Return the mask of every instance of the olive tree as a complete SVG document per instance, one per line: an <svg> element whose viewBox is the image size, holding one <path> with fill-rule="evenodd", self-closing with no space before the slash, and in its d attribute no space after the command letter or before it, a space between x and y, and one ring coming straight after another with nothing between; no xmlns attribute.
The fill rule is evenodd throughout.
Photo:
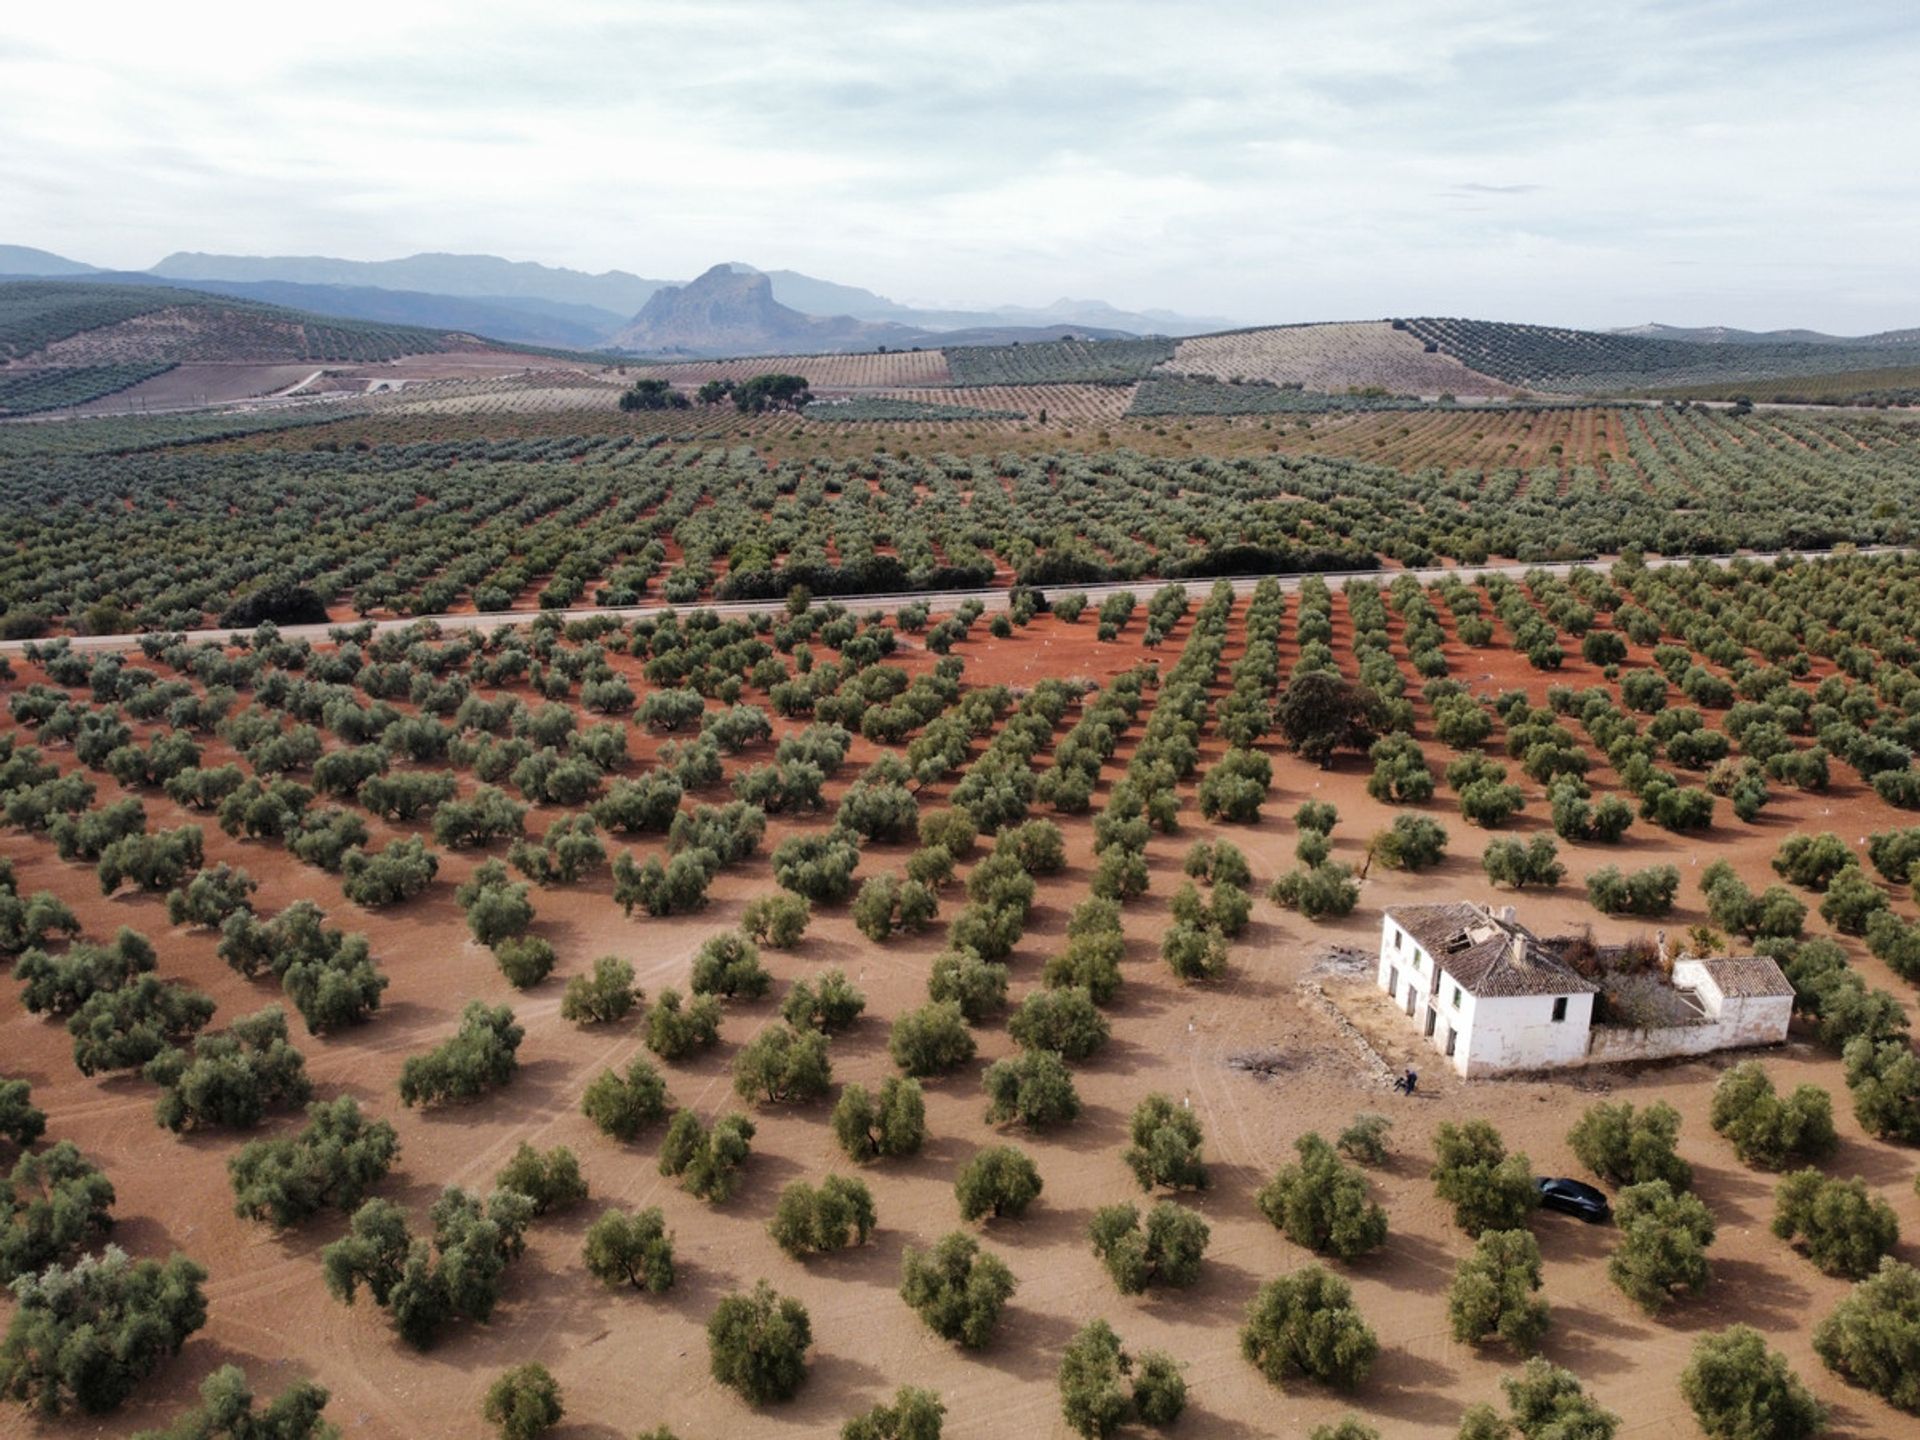
<svg viewBox="0 0 1920 1440"><path fill-rule="evenodd" d="M1239 1338L1242 1356L1276 1387L1299 1375L1344 1388L1353 1388L1369 1374L1379 1349L1376 1336L1353 1305L1350 1286L1318 1264L1311 1264L1264 1284L1249 1305Z"/></svg>
<svg viewBox="0 0 1920 1440"><path fill-rule="evenodd" d="M673 1237L665 1227L664 1214L658 1206L635 1212L608 1209L587 1230L583 1246L583 1261L589 1273L608 1286L625 1285L654 1294L665 1293L674 1284Z"/></svg>
<svg viewBox="0 0 1920 1440"><path fill-rule="evenodd" d="M1762 1334L1748 1326L1738 1325L1700 1337L1680 1378L1680 1389L1708 1440L1811 1440L1826 1430L1826 1407L1805 1387L1781 1353L1769 1349Z"/></svg>
<svg viewBox="0 0 1920 1440"><path fill-rule="evenodd" d="M1122 1156L1144 1191L1159 1186L1174 1189L1205 1189L1209 1181L1203 1158L1203 1131L1198 1117L1185 1105L1176 1106L1170 1097L1154 1091L1136 1106L1129 1123L1129 1146Z"/></svg>
<svg viewBox="0 0 1920 1440"><path fill-rule="evenodd" d="M0 1339L0 1394L26 1403L42 1416L55 1417L72 1410L98 1415L116 1409L205 1323L207 1307L201 1287L208 1272L183 1255L175 1254L165 1261L134 1259L110 1245L101 1253L19 1277L12 1285L13 1311L4 1339Z"/></svg>
<svg viewBox="0 0 1920 1440"><path fill-rule="evenodd" d="M716 1381L738 1392L750 1404L757 1406L791 1399L806 1380L806 1353L813 1342L809 1314L801 1302L779 1294L763 1279L749 1293L724 1296L707 1323L711 1375Z"/></svg>
<svg viewBox="0 0 1920 1440"><path fill-rule="evenodd" d="M990 1146L978 1151L961 1169L953 1186L961 1217L968 1222L986 1216L1000 1218L1020 1216L1041 1193L1043 1184L1037 1168L1025 1153L1013 1146Z"/></svg>
<svg viewBox="0 0 1920 1440"><path fill-rule="evenodd" d="M1715 1236L1714 1219L1703 1202L1689 1192L1675 1192L1665 1181L1655 1180L1631 1186L1619 1194L1616 1214L1623 1238L1609 1264L1609 1276L1620 1289L1649 1313L1659 1313L1681 1290L1695 1296L1703 1290L1711 1274L1705 1252Z"/></svg>
<svg viewBox="0 0 1920 1440"><path fill-rule="evenodd" d="M1476 1344L1498 1337L1523 1355L1535 1350L1550 1321L1547 1302L1536 1295L1542 1286L1540 1249L1530 1230L1485 1230L1478 1239L1473 1253L1458 1265L1448 1298L1449 1321L1455 1340Z"/></svg>
<svg viewBox="0 0 1920 1440"><path fill-rule="evenodd" d="M964 1232L952 1232L925 1251L909 1244L904 1253L900 1294L934 1333L969 1349L984 1346L991 1337L1004 1307L1017 1286L1008 1267Z"/></svg>
<svg viewBox="0 0 1920 1440"><path fill-rule="evenodd" d="M1497 1130L1485 1120L1472 1120L1459 1124L1444 1121L1435 1131L1435 1164L1431 1173L1439 1198L1453 1205L1455 1222L1470 1235L1477 1236L1484 1231L1522 1228L1538 1203L1531 1165L1525 1154L1508 1154Z"/></svg>
<svg viewBox="0 0 1920 1440"><path fill-rule="evenodd" d="M533 1440L560 1422L564 1412L559 1385L545 1367L536 1361L506 1369L489 1387L481 1406L482 1417L496 1428L504 1440Z"/></svg>
<svg viewBox="0 0 1920 1440"><path fill-rule="evenodd" d="M1093 1248L1122 1294L1138 1294L1157 1284L1188 1286L1198 1279L1202 1260L1210 1238L1210 1229L1198 1213L1169 1201L1159 1201L1148 1213L1143 1226L1138 1207L1129 1203L1101 1207L1095 1214L1089 1228Z"/></svg>
<svg viewBox="0 0 1920 1440"><path fill-rule="evenodd" d="M882 1082L876 1095L858 1082L846 1084L834 1107L830 1123L843 1150L856 1162L863 1163L882 1157L899 1157L917 1153L924 1142L926 1130L924 1098L918 1080L891 1076Z"/></svg>
<svg viewBox="0 0 1920 1440"><path fill-rule="evenodd" d="M1920 1414L1920 1370L1911 1359L1920 1345L1920 1270L1889 1257L1883 1260L1875 1274L1855 1286L1813 1330L1813 1347L1827 1367L1849 1382L1875 1393L1899 1409Z"/></svg>
<svg viewBox="0 0 1920 1440"><path fill-rule="evenodd" d="M1294 1243L1347 1261L1378 1247L1386 1241L1387 1219L1384 1209L1369 1198L1366 1179L1358 1170L1342 1161L1331 1145L1312 1131L1295 1140L1298 1162L1283 1166L1255 1198L1261 1213Z"/></svg>
<svg viewBox="0 0 1920 1440"><path fill-rule="evenodd" d="M1877 1269L1882 1258L1898 1244L1899 1228L1895 1212L1885 1200L1873 1195L1859 1177L1843 1180L1826 1176L1816 1169L1808 1168L1784 1176L1776 1189L1773 1234L1782 1239L1799 1245L1822 1272L1855 1280L1865 1279Z"/></svg>

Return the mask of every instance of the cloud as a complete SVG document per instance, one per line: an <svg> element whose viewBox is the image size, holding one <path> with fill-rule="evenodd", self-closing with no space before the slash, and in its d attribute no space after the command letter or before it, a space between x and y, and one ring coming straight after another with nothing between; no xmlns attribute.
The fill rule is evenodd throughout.
<svg viewBox="0 0 1920 1440"><path fill-rule="evenodd" d="M815 0L802 10L765 0L576 0L534 11L504 0L335 1L324 19L227 0L201 0L190 28L162 7L105 4L83 34L42 6L11 15L0 59L0 191L9 197L3 238L110 265L145 266L170 249L386 256L443 248L680 278L735 256L942 304L1045 303L1065 292L1261 321L1404 313L1465 313L1601 326L1643 320L1868 329L1920 319L1920 277L1909 262L1920 191L1903 160L1920 142L1910 78L1920 66L1920 9L1890 0L1858 0L1843 17L1767 0L1629 0L1581 11L1512 0L1356 0L1339 7L1271 0L980 0Z"/></svg>

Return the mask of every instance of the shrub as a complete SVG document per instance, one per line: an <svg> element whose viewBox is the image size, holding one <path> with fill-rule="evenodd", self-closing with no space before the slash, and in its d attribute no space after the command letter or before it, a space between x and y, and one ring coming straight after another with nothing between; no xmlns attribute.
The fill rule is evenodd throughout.
<svg viewBox="0 0 1920 1440"><path fill-rule="evenodd" d="M1524 794L1517 785L1490 779L1480 779L1469 784L1458 792L1458 803L1461 815L1471 823L1488 828L1496 828L1505 824L1524 807Z"/></svg>
<svg viewBox="0 0 1920 1440"><path fill-rule="evenodd" d="M1366 1181L1357 1170L1341 1162L1333 1148L1317 1134L1310 1132L1295 1141L1298 1162L1283 1166L1255 1198L1261 1213L1297 1245L1346 1260L1380 1247L1387 1235L1386 1212L1369 1198Z"/></svg>
<svg viewBox="0 0 1920 1440"><path fill-rule="evenodd" d="M477 942L490 947L525 932L532 923L534 913L525 883L506 883L503 870L481 873L458 889L457 898L464 910L470 931Z"/></svg>
<svg viewBox="0 0 1920 1440"><path fill-rule="evenodd" d="M184 888L171 891L166 898L168 922L176 926L195 925L218 929L230 913L252 910L251 896L258 888L258 882L247 871L221 864L199 872ZM39 943L46 936L35 933L28 943ZM37 928L43 931L48 928L43 920Z"/></svg>
<svg viewBox="0 0 1920 1440"><path fill-rule="evenodd" d="M96 871L102 895L111 896L123 882L131 881L138 889L151 893L169 890L181 884L187 874L201 867L204 857L202 831L196 826L185 826L174 830L125 835L102 848Z"/></svg>
<svg viewBox="0 0 1920 1440"><path fill-rule="evenodd" d="M407 1107L469 1101L508 1083L517 1067L516 1052L525 1032L508 1007L489 1007L476 999L465 1007L458 1032L446 1042L423 1054L409 1057L404 1063L398 1085L402 1101Z"/></svg>
<svg viewBox="0 0 1920 1440"><path fill-rule="evenodd" d="M1319 1265L1310 1264L1264 1285L1250 1304L1240 1334L1241 1354L1273 1385L1278 1386L1298 1374L1344 1388L1352 1388L1367 1376L1378 1353L1378 1340L1352 1304L1350 1286Z"/></svg>
<svg viewBox="0 0 1920 1440"><path fill-rule="evenodd" d="M990 1146L978 1151L959 1172L954 1187L961 1217L968 1222L986 1216L1000 1218L1020 1216L1041 1193L1043 1184L1037 1168L1028 1156L1013 1146Z"/></svg>
<svg viewBox="0 0 1920 1440"><path fill-rule="evenodd" d="M927 974L927 999L960 1005L960 1013L973 1026L1006 1007L1006 966L981 959L975 950L945 950L933 959L933 970Z"/></svg>
<svg viewBox="0 0 1920 1440"><path fill-rule="evenodd" d="M1674 1191L1665 1181L1653 1180L1629 1187L1619 1193L1616 1214L1623 1238L1609 1264L1609 1276L1620 1289L1649 1313L1659 1313L1680 1289L1696 1296L1706 1285L1710 1272L1704 1251L1714 1238L1714 1222L1704 1203L1691 1193Z"/></svg>
<svg viewBox="0 0 1920 1440"><path fill-rule="evenodd" d="M720 862L713 851L695 848L676 853L663 865L658 857L650 857L643 863L635 862L630 851L621 854L613 863L614 899L629 916L636 904L652 917L691 913L705 907L707 887Z"/></svg>
<svg viewBox="0 0 1920 1440"><path fill-rule="evenodd" d="M583 1202L587 1198L588 1188L573 1151L563 1146L541 1153L523 1140L509 1161L495 1178L495 1189L517 1193L527 1198L536 1217Z"/></svg>
<svg viewBox="0 0 1920 1440"><path fill-rule="evenodd" d="M285 1440L336 1440L339 1431L324 1422L323 1413L330 1396L325 1388L308 1381L294 1381L260 1413L254 1412L254 1397L242 1368L227 1364L209 1375L200 1387L201 1403L164 1431L141 1432L138 1440Z"/></svg>
<svg viewBox="0 0 1920 1440"><path fill-rule="evenodd" d="M555 963L555 955L551 943L542 937L523 935L504 940L494 947L495 960L503 976L517 989L526 989L541 982L550 974Z"/></svg>
<svg viewBox="0 0 1920 1440"><path fill-rule="evenodd" d="M1336 1142L1336 1148L1351 1159L1367 1165L1381 1165L1387 1158L1386 1136L1392 1127L1392 1121L1386 1116L1372 1112L1362 1112L1342 1131Z"/></svg>
<svg viewBox="0 0 1920 1440"><path fill-rule="evenodd" d="M739 1170L748 1157L755 1128L748 1118L733 1112L719 1117L709 1131L691 1111L683 1110L675 1115L661 1146L659 1165L661 1175L680 1178L685 1189L697 1197L718 1204L730 1198L739 1185Z"/></svg>
<svg viewBox="0 0 1920 1440"><path fill-rule="evenodd" d="M284 1012L274 1004L250 1016L237 1017L225 1031L200 1035L193 1041L191 1052L169 1048L147 1063L142 1075L161 1090L154 1109L157 1124L175 1132L209 1126L244 1128L258 1123L269 1110L289 1105L304 1105L312 1093L300 1053L288 1043Z"/></svg>
<svg viewBox="0 0 1920 1440"><path fill-rule="evenodd" d="M1349 866L1326 861L1309 869L1297 869L1281 876L1272 883L1266 896L1269 900L1286 908L1297 910L1311 920L1342 917L1350 913L1358 902L1359 891Z"/></svg>
<svg viewBox="0 0 1920 1440"><path fill-rule="evenodd" d="M934 1002L903 1014L895 1022L889 1035L889 1052L895 1064L910 1076L925 1077L952 1070L972 1059L976 1048L960 1005L952 1000Z"/></svg>
<svg viewBox="0 0 1920 1440"><path fill-rule="evenodd" d="M1878 1395L1899 1409L1920 1414L1920 1369L1911 1360L1920 1342L1920 1270L1888 1257L1873 1276L1855 1286L1813 1331L1813 1347L1827 1367L1847 1381Z"/></svg>
<svg viewBox="0 0 1920 1440"><path fill-rule="evenodd" d="M18 1276L32 1274L63 1260L110 1232L115 1192L113 1185L71 1142L62 1141L41 1152L22 1154L0 1184L0 1284L11 1284Z"/></svg>
<svg viewBox="0 0 1920 1440"><path fill-rule="evenodd" d="M1716 1132L1726 1137L1744 1162L1769 1169L1780 1169L1793 1162L1821 1160L1832 1153L1838 1142L1832 1119L1830 1097L1817 1086L1801 1085L1785 1100L1778 1096L1768 1074L1758 1061L1745 1061L1726 1071L1717 1083L1710 1103L1710 1123Z"/></svg>
<svg viewBox="0 0 1920 1440"><path fill-rule="evenodd" d="M1826 1409L1803 1384L1780 1353L1768 1349L1763 1335L1748 1326L1736 1325L1720 1332L1701 1336L1680 1379L1681 1392L1708 1440L1812 1440L1826 1429Z"/></svg>
<svg viewBox="0 0 1920 1440"><path fill-rule="evenodd" d="M804 934L811 916L810 908L806 900L797 895L778 893L759 897L748 903L742 913L741 928L748 938L765 947L776 949L789 949L798 943Z"/></svg>
<svg viewBox="0 0 1920 1440"><path fill-rule="evenodd" d="M1471 1120L1458 1125L1442 1121L1434 1138L1436 1160L1432 1175L1439 1198L1453 1205L1455 1222L1468 1234L1476 1237L1485 1231L1523 1228L1538 1202L1530 1162L1522 1152L1509 1155L1497 1130L1485 1120Z"/></svg>
<svg viewBox="0 0 1920 1440"><path fill-rule="evenodd" d="M481 1408L483 1419L496 1427L504 1440L532 1440L558 1424L564 1413L559 1386L545 1367L537 1362L530 1362L505 1370L488 1389Z"/></svg>
<svg viewBox="0 0 1920 1440"><path fill-rule="evenodd" d="M1652 918L1666 915L1671 909L1681 880L1677 866L1649 866L1626 876L1617 867L1607 866L1593 873L1587 881L1588 902L1607 915L1623 914Z"/></svg>
<svg viewBox="0 0 1920 1440"><path fill-rule="evenodd" d="M772 863L776 881L784 888L816 904L835 904L845 901L851 892L853 876L859 860L858 848L845 832L836 830L823 835L795 835L782 842L773 852Z"/></svg>
<svg viewBox="0 0 1920 1440"><path fill-rule="evenodd" d="M929 1251L909 1245L904 1252L900 1295L936 1335L969 1348L980 1348L989 1341L1005 1305L1016 1289L1016 1281L1006 1265L962 1231L943 1236Z"/></svg>
<svg viewBox="0 0 1920 1440"><path fill-rule="evenodd" d="M1394 734L1375 742L1369 752L1374 767L1367 781L1367 792L1371 797L1384 802L1398 804L1420 804L1432 799L1435 788L1434 779L1418 743L1409 735Z"/></svg>
<svg viewBox="0 0 1920 1440"><path fill-rule="evenodd" d="M717 1042L721 1008L717 998L707 995L695 996L690 1003L684 1003L678 991L670 988L662 991L646 1014L643 1024L644 1044L664 1061L673 1062L683 1059L697 1050L709 1048Z"/></svg>
<svg viewBox="0 0 1920 1440"><path fill-rule="evenodd" d="M795 1259L865 1244L875 1225L874 1205L868 1187L857 1179L829 1175L817 1189L803 1181L794 1181L783 1189L768 1227L771 1236L784 1252Z"/></svg>
<svg viewBox="0 0 1920 1440"><path fill-rule="evenodd" d="M694 995L715 995L727 998L759 998L767 993L773 978L760 963L756 947L742 935L731 931L712 936L703 943L693 962L690 987Z"/></svg>
<svg viewBox="0 0 1920 1440"><path fill-rule="evenodd" d="M932 888L915 880L901 881L891 875L871 877L861 885L850 912L857 928L870 940L883 942L898 932L915 932L925 929L938 915L938 898Z"/></svg>
<svg viewBox="0 0 1920 1440"><path fill-rule="evenodd" d="M1136 1360L1122 1350L1119 1340L1105 1320L1095 1320L1080 1330L1065 1350L1058 1373L1063 1415L1071 1429L1090 1440L1102 1440L1133 1418L1161 1428L1172 1424L1186 1408L1186 1383L1173 1359L1161 1352L1145 1352Z"/></svg>
<svg viewBox="0 0 1920 1440"><path fill-rule="evenodd" d="M1849 1041L1843 1053L1848 1084L1852 1094L1856 1117L1864 1129L1878 1137L1911 1143L1920 1137L1920 1059L1903 1038L1877 1041L1863 1034Z"/></svg>
<svg viewBox="0 0 1920 1440"><path fill-rule="evenodd" d="M763 1028L740 1050L734 1065L734 1090L743 1100L762 1100L768 1103L799 1103L825 1096L832 1082L827 1035L814 1029L796 1030L790 1023Z"/></svg>
<svg viewBox="0 0 1920 1440"><path fill-rule="evenodd" d="M788 1023L798 1029L815 1029L828 1034L838 1033L852 1025L866 1007L865 997L847 978L842 970L835 968L821 973L814 982L803 980L795 982L782 1004L781 1013Z"/></svg>
<svg viewBox="0 0 1920 1440"><path fill-rule="evenodd" d="M294 1226L327 1206L348 1213L358 1208L370 1190L386 1176L399 1152L399 1140L390 1122L368 1119L351 1096L343 1095L332 1101L308 1104L308 1124L295 1136L250 1142L228 1160L229 1175L235 1195L234 1214L284 1227Z"/></svg>
<svg viewBox="0 0 1920 1440"><path fill-rule="evenodd" d="M118 989L94 992L68 1021L76 1067L86 1076L109 1070L138 1069L170 1047L184 1045L211 1020L216 1005L211 997L181 985L164 982L147 972Z"/></svg>
<svg viewBox="0 0 1920 1440"><path fill-rule="evenodd" d="M986 1117L989 1123L1002 1124L1014 1121L1033 1130L1069 1123L1078 1116L1081 1107L1069 1071L1057 1052L1029 1050L1010 1058L994 1062L983 1074L983 1086L989 1101Z"/></svg>
<svg viewBox="0 0 1920 1440"><path fill-rule="evenodd" d="M917 1153L925 1141L925 1104L918 1081L892 1076L882 1082L877 1096L857 1082L845 1085L833 1110L830 1123L842 1148L855 1162L864 1163L880 1157L900 1157Z"/></svg>
<svg viewBox="0 0 1920 1440"><path fill-rule="evenodd" d="M643 992L634 985L634 971L630 962L616 955L602 955L594 961L591 974L570 977L562 997L561 1012L563 1018L580 1024L601 1024L621 1020L643 998Z"/></svg>
<svg viewBox="0 0 1920 1440"><path fill-rule="evenodd" d="M748 1294L733 1294L722 1299L707 1324L711 1374L716 1381L736 1391L754 1406L791 1399L806 1379L806 1353L813 1340L808 1312L799 1301L779 1295L763 1280Z"/></svg>
<svg viewBox="0 0 1920 1440"><path fill-rule="evenodd" d="M1631 1101L1614 1104L1602 1102L1589 1107L1568 1133L1568 1145L1584 1166L1610 1185L1621 1187L1653 1180L1664 1180L1676 1191L1690 1188L1691 1167L1675 1153L1681 1116L1666 1102L1656 1102L1637 1112Z"/></svg>
<svg viewBox="0 0 1920 1440"><path fill-rule="evenodd" d="M1448 833L1438 822L1423 816L1402 815L1396 817L1390 828L1375 833L1369 843L1369 853L1387 868L1419 871L1437 864L1443 859L1448 841Z"/></svg>
<svg viewBox="0 0 1920 1440"><path fill-rule="evenodd" d="M586 1231L582 1258L589 1273L608 1286L626 1285L655 1294L665 1293L674 1284L673 1236L666 1230L663 1213L658 1206L635 1212L607 1209Z"/></svg>
<svg viewBox="0 0 1920 1440"><path fill-rule="evenodd" d="M206 1303L201 1287L207 1272L185 1256L174 1254L167 1261L135 1260L110 1245L99 1256L83 1256L70 1266L55 1265L13 1281L13 1314L0 1347L0 1394L27 1403L41 1416L52 1417L74 1410L97 1415L116 1409L205 1323Z"/></svg>
<svg viewBox="0 0 1920 1440"><path fill-rule="evenodd" d="M1122 1294L1139 1294L1156 1284L1188 1286L1198 1279L1201 1262L1210 1238L1210 1229L1196 1212L1168 1201L1160 1201L1149 1212L1143 1228L1138 1208L1129 1202L1097 1209L1089 1229L1093 1248Z"/></svg>
<svg viewBox="0 0 1920 1440"><path fill-rule="evenodd" d="M634 1057L623 1076L610 1069L603 1070L587 1087L582 1098L582 1112L602 1132L623 1142L630 1142L646 1127L664 1118L670 1109L664 1082L652 1065L643 1057Z"/></svg>
<svg viewBox="0 0 1920 1440"><path fill-rule="evenodd" d="M351 1306L364 1285L378 1305L389 1310L402 1337L417 1348L429 1347L445 1326L459 1318L485 1322L496 1304L507 1263L524 1252L524 1232L532 1217L532 1204L519 1194L498 1191L485 1202L457 1188L447 1188L431 1210L432 1244L409 1235L404 1212L385 1200L369 1200L354 1213L348 1235L322 1251L322 1266L329 1292Z"/></svg>
<svg viewBox="0 0 1920 1440"><path fill-rule="evenodd" d="M13 965L14 978L24 983L20 1001L29 1012L59 1016L75 1012L96 992L116 989L157 967L157 955L150 941L128 927L121 927L106 947L78 941L55 956L38 947L27 949Z"/></svg>
<svg viewBox="0 0 1920 1440"><path fill-rule="evenodd" d="M1502 1379L1512 1418L1511 1424L1491 1406L1483 1404L1472 1407L1465 1413L1459 1433L1461 1440L1505 1440L1516 1431L1525 1440L1612 1440L1621 1420L1585 1395L1576 1375L1537 1357L1527 1360L1519 1372Z"/></svg>
<svg viewBox="0 0 1920 1440"><path fill-rule="evenodd" d="M1856 866L1844 869L1832 879L1819 906L1821 918L1844 934L1863 935L1874 915L1888 910L1890 902L1886 894Z"/></svg>
<svg viewBox="0 0 1920 1440"><path fill-rule="evenodd" d="M1122 1156L1144 1191L1159 1186L1175 1189L1205 1189L1209 1182L1202 1154L1203 1136L1200 1120L1186 1105L1176 1106L1169 1096L1157 1092L1149 1094L1135 1109L1129 1121L1129 1146Z"/></svg>
<svg viewBox="0 0 1920 1440"><path fill-rule="evenodd" d="M1211 925L1177 922L1166 931L1162 944L1162 956L1177 978L1188 981L1215 980L1225 973L1228 961L1228 945L1224 933Z"/></svg>
<svg viewBox="0 0 1920 1440"><path fill-rule="evenodd" d="M590 806L591 817L602 828L623 833L666 832L674 820L684 793L678 781L660 771L629 780L616 780L607 794Z"/></svg>
<svg viewBox="0 0 1920 1440"><path fill-rule="evenodd" d="M1448 1296L1449 1321L1455 1340L1476 1345L1496 1337L1524 1355L1536 1349L1549 1324L1548 1304L1535 1295L1542 1287L1540 1252L1532 1233L1523 1229L1484 1231L1478 1239L1473 1253L1458 1265Z"/></svg>
<svg viewBox="0 0 1920 1440"><path fill-rule="evenodd" d="M1799 833L1789 836L1781 845L1772 862L1774 870L1793 884L1817 890L1825 890L1836 876L1846 868L1857 866L1858 862L1852 851L1840 837L1830 831L1814 835Z"/></svg>
<svg viewBox="0 0 1920 1440"><path fill-rule="evenodd" d="M356 847L345 852L341 862L342 886L347 898L354 903L373 908L402 902L424 891L438 873L438 860L416 835L393 841L379 852L370 853Z"/></svg>
<svg viewBox="0 0 1920 1440"><path fill-rule="evenodd" d="M1070 1061L1080 1061L1097 1052L1109 1039L1109 1026L1087 991L1075 988L1033 991L1009 1019L1009 1035L1022 1049L1054 1051Z"/></svg>
<svg viewBox="0 0 1920 1440"><path fill-rule="evenodd" d="M31 1104L31 1086L24 1080L0 1080L0 1140L6 1140L23 1149L38 1140L45 1130L46 1118L44 1112Z"/></svg>
<svg viewBox="0 0 1920 1440"><path fill-rule="evenodd" d="M1199 804L1204 817L1235 823L1257 822L1271 782L1271 763L1262 752L1231 747L1204 775L1198 787Z"/></svg>
<svg viewBox="0 0 1920 1440"><path fill-rule="evenodd" d="M1824 1176L1817 1170L1809 1168L1784 1176L1776 1190L1775 1214L1771 1230L1781 1239L1800 1245L1816 1266L1825 1273L1860 1281L1875 1272L1883 1256L1899 1242L1898 1220L1888 1203L1872 1194L1860 1178L1845 1181Z"/></svg>
<svg viewBox="0 0 1920 1440"><path fill-rule="evenodd" d="M1497 839L1490 842L1483 853L1482 864L1490 882L1520 888L1531 884L1551 887L1559 884L1564 877L1566 867L1557 860L1557 847L1551 837L1537 836L1525 843L1516 839Z"/></svg>

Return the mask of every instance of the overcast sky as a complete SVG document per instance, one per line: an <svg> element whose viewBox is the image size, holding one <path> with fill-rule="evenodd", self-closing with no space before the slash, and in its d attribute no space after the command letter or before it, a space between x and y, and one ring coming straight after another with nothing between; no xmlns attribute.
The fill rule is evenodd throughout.
<svg viewBox="0 0 1920 1440"><path fill-rule="evenodd" d="M1260 322L1440 313L1606 327L1647 320L1859 331L1920 324L1920 4L1899 0L1812 5L1736 0L1312 0L995 3L941 0L651 3L647 0L391 0L299 6L133 3L10 6L0 28L0 238L107 266L145 268L173 249L380 258L443 249L682 279L723 258L803 271L915 302L1043 304L1064 295Z"/></svg>

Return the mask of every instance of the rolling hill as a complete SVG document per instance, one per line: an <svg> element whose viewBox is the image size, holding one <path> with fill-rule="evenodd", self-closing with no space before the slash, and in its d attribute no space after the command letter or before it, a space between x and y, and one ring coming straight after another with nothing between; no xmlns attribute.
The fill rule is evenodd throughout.
<svg viewBox="0 0 1920 1440"><path fill-rule="evenodd" d="M401 356L461 353L512 353L515 348L466 330L344 319L251 300L153 284L106 283L85 279L0 282L0 414L20 414L84 404L144 382L180 365L251 367L272 371L286 365L391 361Z"/></svg>

